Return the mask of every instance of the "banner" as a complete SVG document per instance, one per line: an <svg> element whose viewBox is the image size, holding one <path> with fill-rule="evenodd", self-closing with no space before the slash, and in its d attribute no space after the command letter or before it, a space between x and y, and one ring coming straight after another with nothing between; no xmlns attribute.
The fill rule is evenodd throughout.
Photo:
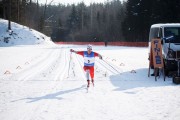
<svg viewBox="0 0 180 120"><path fill-rule="evenodd" d="M161 39L152 39L151 44L151 51L150 55L151 53L153 58L150 60L154 60L152 61L153 63L154 68L163 68L164 66L162 54Z"/></svg>

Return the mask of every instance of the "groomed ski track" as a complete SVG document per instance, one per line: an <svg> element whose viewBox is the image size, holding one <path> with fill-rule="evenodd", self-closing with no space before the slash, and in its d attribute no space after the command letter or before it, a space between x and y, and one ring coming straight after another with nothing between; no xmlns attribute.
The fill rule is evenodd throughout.
<svg viewBox="0 0 180 120"><path fill-rule="evenodd" d="M1 86L1 91L5 91L10 93L9 96L5 96L0 100L1 104L0 112L5 112L6 114L1 115L1 120L7 120L7 116L9 116L9 120L36 120L45 119L49 120L62 118L66 118L70 117L72 111L73 112L77 113L76 117L85 117L80 119L85 119L86 115L80 116L78 114L83 113L87 114L90 118L94 116L89 116L89 113L93 113L93 104L89 109L86 104L90 104L92 103L87 101L92 100L95 95L99 91L90 91L89 97L86 92L86 81L84 72L82 68L83 66L83 58L80 56L73 53L73 54L70 53L68 48L60 47L61 46L44 51L42 51L38 54L29 60L28 65L24 65L20 70L14 71L13 75L9 75L0 78L4 80L0 82L5 82L7 86ZM102 61L97 60L97 65L94 67L96 68L95 72L99 71L100 73L94 73L102 77L105 72L98 68L106 68L108 67L99 63ZM61 109L61 106L67 106L68 109L65 110ZM65 103L61 103L61 99L67 99ZM47 118L46 114L52 114L51 118ZM96 80L95 84L98 84L98 80ZM66 98L66 94L72 94L70 96L68 95ZM77 119L79 118L68 118L71 119ZM112 70L107 71L112 73ZM65 111L64 117L62 115ZM53 115L54 112L57 115ZM80 104L78 103L82 103L85 105ZM60 97L63 95L65 97ZM101 81L102 79L98 79ZM9 88L13 87L13 89ZM83 102L76 102L81 101ZM93 94L90 93L93 92Z"/></svg>

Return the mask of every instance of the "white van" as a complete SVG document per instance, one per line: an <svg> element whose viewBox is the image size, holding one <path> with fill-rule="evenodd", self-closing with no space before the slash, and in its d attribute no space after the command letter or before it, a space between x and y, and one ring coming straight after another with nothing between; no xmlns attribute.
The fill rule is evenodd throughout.
<svg viewBox="0 0 180 120"><path fill-rule="evenodd" d="M151 26L149 36L149 46L151 45L150 43L153 38L161 38L162 50L162 51L164 62L166 75L168 72L169 71L177 71L177 60L180 59L180 23L168 23L166 24L155 24ZM151 66L152 69L154 67L152 63Z"/></svg>

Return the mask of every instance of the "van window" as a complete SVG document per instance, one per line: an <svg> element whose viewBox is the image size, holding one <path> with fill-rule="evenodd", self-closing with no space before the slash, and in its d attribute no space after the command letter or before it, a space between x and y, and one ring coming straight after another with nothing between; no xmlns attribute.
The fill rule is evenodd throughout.
<svg viewBox="0 0 180 120"><path fill-rule="evenodd" d="M150 41L154 38L158 38L158 34L159 28L151 28L150 30L149 41Z"/></svg>
<svg viewBox="0 0 180 120"><path fill-rule="evenodd" d="M176 43L180 43L180 27L165 27L164 29L164 33L165 37L174 36L174 39L170 42Z"/></svg>

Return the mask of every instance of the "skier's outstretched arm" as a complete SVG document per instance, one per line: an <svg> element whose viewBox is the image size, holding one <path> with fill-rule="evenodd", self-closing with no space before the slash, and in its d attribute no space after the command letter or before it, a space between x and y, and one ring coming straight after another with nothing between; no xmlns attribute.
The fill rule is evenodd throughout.
<svg viewBox="0 0 180 120"><path fill-rule="evenodd" d="M76 51L72 49L70 49L70 52L74 52L75 53L83 56L84 54L83 55L84 51Z"/></svg>
<svg viewBox="0 0 180 120"><path fill-rule="evenodd" d="M99 59L102 59L102 55L100 55L100 54L95 52L95 57L99 57Z"/></svg>
<svg viewBox="0 0 180 120"><path fill-rule="evenodd" d="M77 53L78 52L72 49L70 49L70 53L71 52Z"/></svg>

